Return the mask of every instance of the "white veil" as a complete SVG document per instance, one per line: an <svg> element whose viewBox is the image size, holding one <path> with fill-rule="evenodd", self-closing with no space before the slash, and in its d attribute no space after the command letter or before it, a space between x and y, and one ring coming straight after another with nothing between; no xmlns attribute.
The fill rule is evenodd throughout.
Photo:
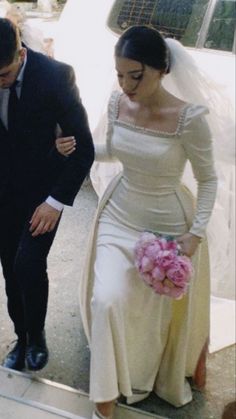
<svg viewBox="0 0 236 419"><path fill-rule="evenodd" d="M114 45L117 39L116 36L106 29L106 20L108 11L111 6L111 0L99 0L99 5L94 5L94 0L67 0L60 17L54 39L54 52L55 58L73 65L77 77L77 81L82 99L88 114L91 129L93 130L97 125L103 109L111 91L114 78L113 51Z"/></svg>
<svg viewBox="0 0 236 419"><path fill-rule="evenodd" d="M211 219L207 229L211 261L212 291L214 295L233 299L235 294L235 265L234 261L235 249L235 133L234 110L226 92L223 87L218 85L205 74L197 65L192 57L180 43L172 39L165 39L171 51L171 70L170 74L166 76L163 83L166 88L174 94L188 102L207 106L209 110L208 121L213 137L213 142L218 178L218 188L216 201ZM196 191L196 183L188 164L182 181L195 193ZM221 113L223 108L224 114Z"/></svg>
<svg viewBox="0 0 236 419"><path fill-rule="evenodd" d="M235 121L233 105L235 101L230 100L226 87L215 82L197 66L191 55L180 43L168 38L167 43L171 51L172 67L170 75L166 76L164 82L165 87L173 93L181 97L186 101L207 106L209 110L207 117L212 134L216 166L218 177L218 187L216 200L211 218L207 229L210 257L211 281L211 310L210 353L218 350L235 342L235 295ZM196 190L196 184L189 164L188 163L182 180L195 194ZM232 77L232 91L236 92L233 88L234 80Z"/></svg>

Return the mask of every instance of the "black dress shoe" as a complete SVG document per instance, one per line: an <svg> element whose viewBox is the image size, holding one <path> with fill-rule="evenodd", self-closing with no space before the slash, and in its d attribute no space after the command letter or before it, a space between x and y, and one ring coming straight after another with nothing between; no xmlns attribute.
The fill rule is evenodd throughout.
<svg viewBox="0 0 236 419"><path fill-rule="evenodd" d="M27 346L26 353L26 361L28 369L31 370L35 371L40 370L47 364L48 360L48 355L49 355L44 332L41 332L40 334L34 337L29 338L29 342Z"/></svg>
<svg viewBox="0 0 236 419"><path fill-rule="evenodd" d="M23 342L19 340L18 340L14 347L8 354L3 362L3 367L4 367L16 370L21 371L25 368L25 361L26 345L25 341Z"/></svg>

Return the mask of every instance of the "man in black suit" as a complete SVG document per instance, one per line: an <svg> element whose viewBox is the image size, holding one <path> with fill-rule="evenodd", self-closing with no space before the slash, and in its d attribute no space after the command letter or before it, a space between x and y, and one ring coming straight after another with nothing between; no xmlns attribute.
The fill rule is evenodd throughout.
<svg viewBox="0 0 236 419"><path fill-rule="evenodd" d="M48 296L47 257L56 232L64 204L71 205L92 164L94 157L94 150L85 110L81 102L75 82L74 72L70 66L23 47L20 40L18 29L9 20L0 18L0 258L5 279L9 315L14 324L15 332L18 338L16 345L6 358L3 365L9 368L21 370L27 365L30 370L39 370L47 364L48 352L44 330ZM72 136L76 139L76 151L67 157L60 156L55 148L56 129L59 125L65 137Z"/></svg>

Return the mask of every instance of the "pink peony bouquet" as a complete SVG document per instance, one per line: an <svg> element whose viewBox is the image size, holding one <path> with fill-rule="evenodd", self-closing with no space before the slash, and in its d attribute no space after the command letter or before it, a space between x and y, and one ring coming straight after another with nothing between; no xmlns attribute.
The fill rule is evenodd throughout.
<svg viewBox="0 0 236 419"><path fill-rule="evenodd" d="M156 293L174 298L175 299L181 299L185 293L186 294L189 282L193 272L192 264L190 258L181 254L179 246L176 240L167 236L156 235L148 232L143 232L135 246L135 265L145 283L149 285Z"/></svg>

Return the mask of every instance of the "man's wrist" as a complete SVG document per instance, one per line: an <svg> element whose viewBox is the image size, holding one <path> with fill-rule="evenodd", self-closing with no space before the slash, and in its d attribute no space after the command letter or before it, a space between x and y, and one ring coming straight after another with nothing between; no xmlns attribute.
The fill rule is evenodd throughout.
<svg viewBox="0 0 236 419"><path fill-rule="evenodd" d="M49 196L46 200L45 202L49 205L53 207L55 209L61 212L64 208L64 204L63 204L60 202L54 199L53 197Z"/></svg>

